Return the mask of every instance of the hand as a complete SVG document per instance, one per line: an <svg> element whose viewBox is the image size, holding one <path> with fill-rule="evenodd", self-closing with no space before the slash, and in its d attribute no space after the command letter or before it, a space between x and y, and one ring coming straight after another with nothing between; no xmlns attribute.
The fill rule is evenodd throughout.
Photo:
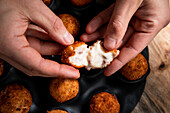
<svg viewBox="0 0 170 113"><path fill-rule="evenodd" d="M73 44L74 40L71 34L67 31L62 22L41 0L0 0L0 58L5 60L12 65L25 73L31 76L57 77L78 78L80 75L78 70L72 67L63 64L59 64L56 62L42 58L40 54L44 55L48 55L57 54L60 50L62 46L60 45L66 45ZM30 25L30 22L34 22L36 24L40 26L40 27L34 25ZM52 41L46 41L44 40L54 40ZM27 36L26 38L25 33Z"/></svg>
<svg viewBox="0 0 170 113"><path fill-rule="evenodd" d="M120 54L117 58L113 60L112 64L105 69L104 72L106 76L108 76L114 73L138 54L146 47L162 28L166 26L170 21L170 13L169 0L154 0L156 1L150 0L117 0L115 4L112 5L107 9L100 13L90 21L86 28L86 33L85 33L81 36L81 40L87 42L96 40L102 37L104 37L104 47L109 50L116 48L120 49Z"/></svg>

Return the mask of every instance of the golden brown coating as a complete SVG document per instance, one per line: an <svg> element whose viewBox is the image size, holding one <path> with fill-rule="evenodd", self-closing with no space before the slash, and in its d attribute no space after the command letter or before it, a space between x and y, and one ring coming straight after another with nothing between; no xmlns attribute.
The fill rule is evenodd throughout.
<svg viewBox="0 0 170 113"><path fill-rule="evenodd" d="M28 113L29 110L32 104L32 97L29 91L23 86L17 84L13 84L11 85L7 85L5 89L0 92L0 113Z"/></svg>
<svg viewBox="0 0 170 113"><path fill-rule="evenodd" d="M4 62L1 58L0 60L0 76L1 76L4 70Z"/></svg>
<svg viewBox="0 0 170 113"><path fill-rule="evenodd" d="M63 110L53 110L51 111L47 111L47 113L69 113Z"/></svg>
<svg viewBox="0 0 170 113"><path fill-rule="evenodd" d="M71 0L71 3L76 6L81 6L79 7L84 6L92 2L94 0Z"/></svg>
<svg viewBox="0 0 170 113"><path fill-rule="evenodd" d="M83 42L79 42L77 41L73 44L68 46L63 50L61 58L61 62L72 65L73 66L77 68L81 68L84 66L79 66L75 65L72 63L70 63L69 58L70 57L75 55L75 51L73 51L77 48L75 47L78 47L84 44L85 46L85 43Z"/></svg>
<svg viewBox="0 0 170 113"><path fill-rule="evenodd" d="M79 84L78 80L74 79L69 79L59 78L55 78L57 79L52 79L49 87L50 93L51 95L56 101L61 103L69 100L72 99L77 96L77 95L79 91Z"/></svg>
<svg viewBox="0 0 170 113"><path fill-rule="evenodd" d="M52 0L43 0L43 1L48 7L50 5L51 1Z"/></svg>
<svg viewBox="0 0 170 113"><path fill-rule="evenodd" d="M73 35L73 37L76 37L78 34L80 25L79 27L79 23L77 19L71 15L67 14L60 14L58 15L59 17L62 21L64 25L68 31L69 33Z"/></svg>
<svg viewBox="0 0 170 113"><path fill-rule="evenodd" d="M136 80L140 78L146 73L148 69L148 65L147 61L143 55L142 54L138 54L136 57L129 62L120 70L121 74L127 78L129 80Z"/></svg>
<svg viewBox="0 0 170 113"><path fill-rule="evenodd" d="M99 93L93 96L90 102L90 113L119 113L120 107L120 105L118 101L115 96L107 92L102 92L100 93Z"/></svg>

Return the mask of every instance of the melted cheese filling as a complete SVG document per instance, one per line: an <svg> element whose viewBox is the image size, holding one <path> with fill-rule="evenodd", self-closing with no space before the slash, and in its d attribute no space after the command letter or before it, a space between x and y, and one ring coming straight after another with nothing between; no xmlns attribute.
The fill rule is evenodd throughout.
<svg viewBox="0 0 170 113"><path fill-rule="evenodd" d="M76 47L75 51L74 49L75 55L70 57L69 58L69 62L73 64L73 65L80 66L87 66L88 64L87 57L89 52L89 48L88 50L87 45L82 45L78 47Z"/></svg>
<svg viewBox="0 0 170 113"><path fill-rule="evenodd" d="M75 55L70 57L69 58L70 63L74 64L73 65L80 66L84 66L88 69L86 70L94 69L103 68L109 65L112 61L119 53L118 49L116 54L111 52L105 52L103 47L102 47L100 43L101 43L101 41L97 41L97 42L93 44L95 45L89 47L88 49L87 46L88 45L82 45L78 47L73 51L75 51Z"/></svg>

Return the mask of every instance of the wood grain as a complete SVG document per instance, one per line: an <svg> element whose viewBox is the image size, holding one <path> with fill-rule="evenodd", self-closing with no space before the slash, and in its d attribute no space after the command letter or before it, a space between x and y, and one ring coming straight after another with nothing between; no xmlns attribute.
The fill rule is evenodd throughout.
<svg viewBox="0 0 170 113"><path fill-rule="evenodd" d="M134 113L170 113L170 23L168 26L161 30L161 31L149 45L149 49L150 61L149 59L151 71L147 79L146 86L143 94L139 102L133 112Z"/></svg>

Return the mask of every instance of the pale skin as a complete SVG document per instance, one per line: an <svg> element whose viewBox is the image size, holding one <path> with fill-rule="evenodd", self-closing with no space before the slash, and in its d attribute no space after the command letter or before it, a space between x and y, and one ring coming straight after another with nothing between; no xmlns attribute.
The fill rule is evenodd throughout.
<svg viewBox="0 0 170 113"><path fill-rule="evenodd" d="M0 0L0 57L18 69L31 76L57 77L74 78L79 78L80 74L78 70L70 66L62 64L49 60L42 58L41 55L51 55L59 53L63 45L69 45L74 43L74 38L68 32L64 26L61 20L40 0ZM81 40L86 42L99 39L100 37L104 37L104 44L105 48L110 50L114 48L120 48L120 55L114 60L110 66L105 69L105 75L109 76L115 72L119 69L131 59L135 57L144 47L146 47L159 31L168 24L170 18L169 5L169 0L117 0L116 4L111 6L103 12L102 12L97 16L87 25L86 29L86 33L81 36ZM38 25L38 26L30 24L30 21ZM106 26L102 25L106 24Z"/></svg>
<svg viewBox="0 0 170 113"><path fill-rule="evenodd" d="M74 43L74 39L71 34L67 31L62 22L41 0L0 0L0 58L5 60L12 65L25 73L31 76L57 77L72 78L79 78L80 74L78 70L70 66L62 64L49 60L42 58L41 55L49 55L56 54L62 49L62 45L69 45ZM41 27L39 27L30 24L31 21ZM53 42L45 41L43 40L53 40Z"/></svg>
<svg viewBox="0 0 170 113"><path fill-rule="evenodd" d="M170 13L169 0L117 0L115 4L113 4L107 9L100 13L90 21L86 28L86 33L85 33L81 36L81 40L85 41L86 42L92 41L102 38L100 37L104 37L104 47L109 50L116 48L120 49L120 53L118 57L117 58L113 60L112 64L109 66L104 70L104 75L109 76L116 72L128 62L136 56L151 42L161 29L165 27L170 21Z"/></svg>

